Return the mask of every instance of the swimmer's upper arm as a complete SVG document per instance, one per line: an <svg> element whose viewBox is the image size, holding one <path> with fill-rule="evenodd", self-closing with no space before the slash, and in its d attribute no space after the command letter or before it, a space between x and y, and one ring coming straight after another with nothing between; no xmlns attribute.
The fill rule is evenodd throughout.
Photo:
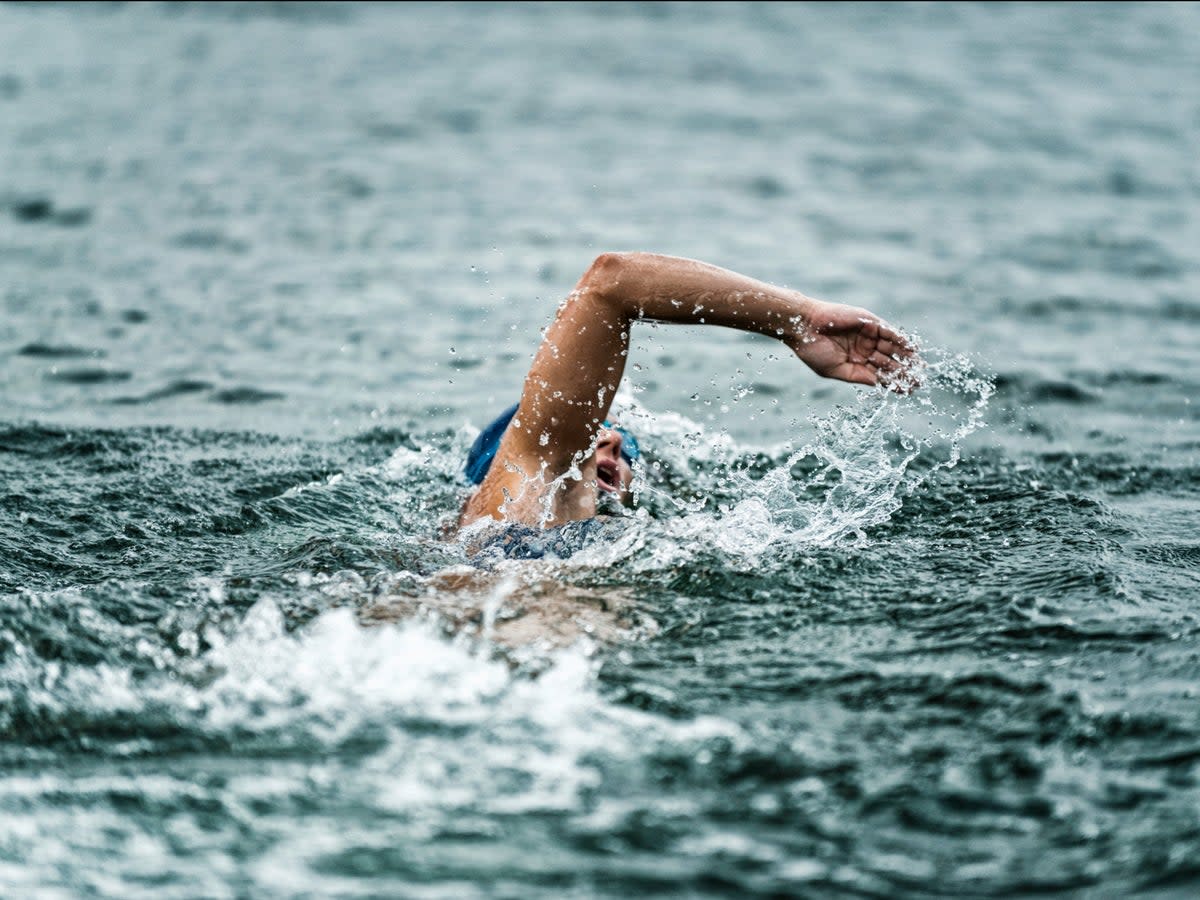
<svg viewBox="0 0 1200 900"><path fill-rule="evenodd" d="M502 517L501 508L507 501L522 494L528 482L552 482L588 453L600 424L605 420L623 373L628 348L629 316L617 298L626 257L622 254L604 253L597 257L568 296L560 304L538 350L524 382L518 411L504 434L489 472L467 509L470 519L482 516Z"/></svg>
<svg viewBox="0 0 1200 900"><path fill-rule="evenodd" d="M513 455L536 470L543 466L560 471L568 467L577 454L588 450L601 423L605 420L623 373L628 350L629 318L615 297L624 264L622 255L609 253L599 255L557 309L524 382L519 411L506 437Z"/></svg>

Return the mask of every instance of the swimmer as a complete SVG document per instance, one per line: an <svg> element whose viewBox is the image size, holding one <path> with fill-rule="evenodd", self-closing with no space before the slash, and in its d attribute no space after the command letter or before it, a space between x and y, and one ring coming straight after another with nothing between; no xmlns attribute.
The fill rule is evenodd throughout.
<svg viewBox="0 0 1200 900"><path fill-rule="evenodd" d="M649 253L601 253L560 305L525 379L520 401L480 434L468 462L468 475L479 487L467 500L459 518L459 528L487 518L546 530L593 517L606 494L628 506L637 446L630 433L608 421L610 406L624 372L632 324L640 320L668 323L717 325L776 337L818 375L853 383L904 390L913 384L909 370L916 351L902 335L866 309L825 302L698 261Z"/></svg>
<svg viewBox="0 0 1200 900"><path fill-rule="evenodd" d="M516 666L529 666L531 649L553 650L577 643L606 644L655 635L659 626L628 589L577 585L560 579L554 570L528 561L565 558L609 526L595 515L607 502L631 503L633 466L639 455L637 440L609 417L611 404L623 374L632 326L636 321L719 325L776 337L819 375L865 385L884 385L903 392L915 383L910 369L916 355L908 340L865 309L829 303L697 261L645 253L605 253L596 259L558 309L525 379L520 400L479 433L466 466L467 478L478 487L461 510L458 527L489 521L506 523L501 529L485 529L470 549L471 562L433 575L418 593L381 597L361 612L362 621L379 624L420 615L440 622L447 632L484 640Z"/></svg>

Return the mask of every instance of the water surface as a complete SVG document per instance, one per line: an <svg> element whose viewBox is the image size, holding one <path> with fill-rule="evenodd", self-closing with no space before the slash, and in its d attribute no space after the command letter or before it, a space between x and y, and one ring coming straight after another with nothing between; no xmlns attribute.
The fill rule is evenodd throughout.
<svg viewBox="0 0 1200 900"><path fill-rule="evenodd" d="M1200 23L1196 5L171 5L0 7L0 883L10 896L622 897L627 896L1190 896L1200 856L1198 422ZM695 257L878 312L918 336L931 364L926 391L901 399L817 380L771 341L712 328L640 328L620 405L647 453L641 509L614 534L569 558L504 571L492 599L498 616L549 581L573 596L632 603L658 627L609 645L507 652L429 616L366 627L367 611L395 602L452 602L437 574L468 559L440 534L467 492L460 466L476 430L515 398L546 319L598 251L644 249Z"/></svg>

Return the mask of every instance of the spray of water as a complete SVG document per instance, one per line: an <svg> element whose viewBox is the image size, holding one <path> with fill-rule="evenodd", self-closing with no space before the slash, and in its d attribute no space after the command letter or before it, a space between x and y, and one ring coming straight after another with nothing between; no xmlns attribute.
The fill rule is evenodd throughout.
<svg viewBox="0 0 1200 900"><path fill-rule="evenodd" d="M674 469L688 471L689 496L679 497L648 483L642 489L658 503L676 512L662 520L649 565L674 565L707 549L751 561L778 545L821 546L866 541L868 531L887 522L908 497L938 471L955 466L961 457L963 439L982 426L993 383L964 357L936 350L926 352L919 372L920 388L907 396L880 389L859 391L854 400L825 415L811 417L812 436L799 445L785 445L766 454L775 462L764 472L743 462L748 453L724 433L709 437L702 426L678 415L651 415L630 395L621 396L622 416L653 437L662 457Z"/></svg>
<svg viewBox="0 0 1200 900"><path fill-rule="evenodd" d="M620 537L589 546L572 556L571 566L606 566L624 560L639 568L657 569L686 562L710 551L753 565L769 550L864 543L873 529L886 524L909 497L939 471L954 467L961 457L964 439L982 426L994 383L965 357L935 348L923 350L917 389L904 395L883 389L858 389L852 400L824 414L812 415L802 440L764 449L742 447L724 430L712 435L704 426L674 412L660 413L647 410L627 387L614 400L613 417L632 430L649 438L650 454L671 477L655 477L654 462L639 461L635 486L641 508L629 514L630 526ZM388 479L405 484L446 479L446 466L456 468L461 456L453 447L449 453L399 451L384 467ZM455 441L465 447L473 436L467 429Z"/></svg>

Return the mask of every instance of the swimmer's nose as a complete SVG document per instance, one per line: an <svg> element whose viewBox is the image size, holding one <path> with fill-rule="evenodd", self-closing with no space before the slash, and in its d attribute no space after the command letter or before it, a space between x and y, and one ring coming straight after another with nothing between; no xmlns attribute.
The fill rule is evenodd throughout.
<svg viewBox="0 0 1200 900"><path fill-rule="evenodd" d="M605 429L601 431L597 447L598 451L602 449L611 453L614 458L619 457L623 444L623 440L619 432L613 429Z"/></svg>

